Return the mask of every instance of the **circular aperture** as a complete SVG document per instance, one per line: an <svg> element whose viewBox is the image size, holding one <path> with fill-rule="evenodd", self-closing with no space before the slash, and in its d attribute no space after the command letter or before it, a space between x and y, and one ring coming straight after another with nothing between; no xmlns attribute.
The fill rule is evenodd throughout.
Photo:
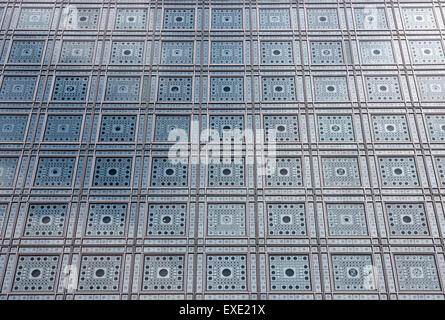
<svg viewBox="0 0 445 320"><path fill-rule="evenodd" d="M401 168L395 168L394 170L394 174L399 175L400 175L404 172L403 171Z"/></svg>
<svg viewBox="0 0 445 320"><path fill-rule="evenodd" d="M279 86L276 86L275 89L276 92L282 92L283 91L283 87Z"/></svg>
<svg viewBox="0 0 445 320"><path fill-rule="evenodd" d="M294 276L295 272L293 269L289 268L285 270L285 272L286 276L290 277Z"/></svg>
<svg viewBox="0 0 445 320"><path fill-rule="evenodd" d="M159 276L164 277L168 276L168 272L169 274L168 270L163 268L164 269L160 269L159 272Z"/></svg>
<svg viewBox="0 0 445 320"><path fill-rule="evenodd" d="M169 168L167 169L166 169L165 173L170 176L174 174L174 170L170 168Z"/></svg>
<svg viewBox="0 0 445 320"><path fill-rule="evenodd" d="M108 170L108 174L112 176L116 175L117 174L117 170L114 168L112 168Z"/></svg>
<svg viewBox="0 0 445 320"><path fill-rule="evenodd" d="M232 273L231 270L226 268L227 269L223 269L222 271L222 275L225 277L229 277L231 274Z"/></svg>
<svg viewBox="0 0 445 320"><path fill-rule="evenodd" d="M280 175L287 175L288 173L288 169L284 168L281 168L279 171Z"/></svg>
<svg viewBox="0 0 445 320"><path fill-rule="evenodd" d="M223 89L224 92L230 92L231 90L232 89L228 86L225 86Z"/></svg>
<svg viewBox="0 0 445 320"><path fill-rule="evenodd" d="M183 18L179 16L180 17L176 17L175 21L176 19L176 22L182 22L183 20Z"/></svg>
<svg viewBox="0 0 445 320"><path fill-rule="evenodd" d="M102 222L105 224L109 224L111 221L111 217L109 216L105 216L102 218Z"/></svg>
<svg viewBox="0 0 445 320"><path fill-rule="evenodd" d="M226 168L227 169L223 169L222 173L227 176L228 175L232 174L231 173L231 170Z"/></svg>
<svg viewBox="0 0 445 320"><path fill-rule="evenodd" d="M170 216L166 216L162 218L162 222L165 223L170 223L171 221L171 217Z"/></svg>
<svg viewBox="0 0 445 320"><path fill-rule="evenodd" d="M403 222L406 223L410 223L412 222L412 218L409 216L403 216L402 219Z"/></svg>
<svg viewBox="0 0 445 320"><path fill-rule="evenodd" d="M336 171L338 175L345 175L346 173L345 169L341 168L338 168Z"/></svg>
<svg viewBox="0 0 445 320"><path fill-rule="evenodd" d="M105 270L103 269L97 269L95 272L96 277L102 278L102 276L103 278L105 274Z"/></svg>
<svg viewBox="0 0 445 320"><path fill-rule="evenodd" d="M356 277L358 274L358 270L353 268L351 268L350 270L349 268L348 274L352 277Z"/></svg>
<svg viewBox="0 0 445 320"><path fill-rule="evenodd" d="M278 125L280 126L277 126L277 131L282 132L286 131L285 130L285 126L282 125Z"/></svg>
<svg viewBox="0 0 445 320"><path fill-rule="evenodd" d="M289 216L283 216L282 218L282 222L285 223L290 223L291 219L291 217Z"/></svg>
<svg viewBox="0 0 445 320"><path fill-rule="evenodd" d="M130 56L132 51L128 49L127 49L123 51L123 54L128 56L129 54Z"/></svg>
<svg viewBox="0 0 445 320"><path fill-rule="evenodd" d="M49 224L51 222L51 218L48 216L44 216L43 218L42 216L41 222L44 224Z"/></svg>
<svg viewBox="0 0 445 320"><path fill-rule="evenodd" d="M385 90L386 92L388 90L387 86L383 85L379 87L379 90L384 92Z"/></svg>
<svg viewBox="0 0 445 320"><path fill-rule="evenodd" d="M388 131L392 131L391 132L395 130L395 126L390 124L386 126L386 130Z"/></svg>
<svg viewBox="0 0 445 320"><path fill-rule="evenodd" d="M332 125L331 128L332 131L337 132L341 129L340 128L338 125Z"/></svg>
<svg viewBox="0 0 445 320"><path fill-rule="evenodd" d="M41 271L37 269L33 269L35 270L32 270L31 275L32 277L36 278L40 276L41 275Z"/></svg>
<svg viewBox="0 0 445 320"><path fill-rule="evenodd" d="M281 51L276 49L277 50L273 50L273 55L277 55L275 56L281 55Z"/></svg>

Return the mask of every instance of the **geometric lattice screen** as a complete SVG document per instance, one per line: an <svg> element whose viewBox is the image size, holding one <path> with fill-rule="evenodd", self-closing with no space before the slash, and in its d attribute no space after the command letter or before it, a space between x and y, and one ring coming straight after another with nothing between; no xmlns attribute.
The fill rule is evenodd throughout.
<svg viewBox="0 0 445 320"><path fill-rule="evenodd" d="M445 299L445 42L445 4L440 1L259 0L231 1L214 0L114 1L1 1L0 13L0 299L336 299Z"/></svg>

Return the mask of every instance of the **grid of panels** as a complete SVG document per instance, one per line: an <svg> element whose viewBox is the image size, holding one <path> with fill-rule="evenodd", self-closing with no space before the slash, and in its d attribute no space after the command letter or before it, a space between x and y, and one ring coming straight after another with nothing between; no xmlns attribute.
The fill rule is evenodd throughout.
<svg viewBox="0 0 445 320"><path fill-rule="evenodd" d="M445 213L443 193L445 189L445 112L444 4L427 0L367 3L362 1L277 1L255 0L228 3L223 1L168 0L139 2L63 2L0 1L0 248L0 299L99 299L221 299L221 294L236 299L348 299L358 296L363 299L443 299L445 275ZM228 140L230 153L214 151ZM168 161L172 151L179 155L178 162Z"/></svg>

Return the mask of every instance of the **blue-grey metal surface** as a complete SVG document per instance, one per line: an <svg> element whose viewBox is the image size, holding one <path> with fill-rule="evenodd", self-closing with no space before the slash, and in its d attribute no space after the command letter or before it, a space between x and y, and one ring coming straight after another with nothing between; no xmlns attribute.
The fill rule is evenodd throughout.
<svg viewBox="0 0 445 320"><path fill-rule="evenodd" d="M0 299L445 299L445 146L445 4L438 0L272 0L166 0L160 1L0 0ZM214 150L222 144L230 150ZM171 162L172 152L180 157Z"/></svg>

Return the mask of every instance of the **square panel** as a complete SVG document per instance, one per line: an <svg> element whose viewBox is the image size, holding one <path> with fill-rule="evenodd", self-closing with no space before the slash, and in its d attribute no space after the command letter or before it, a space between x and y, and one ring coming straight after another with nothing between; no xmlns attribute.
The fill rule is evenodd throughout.
<svg viewBox="0 0 445 320"><path fill-rule="evenodd" d="M236 41L231 42L213 41L211 45L211 64L243 64L243 43Z"/></svg>
<svg viewBox="0 0 445 320"><path fill-rule="evenodd" d="M148 204L147 236L162 237L185 236L187 219L187 203L167 203L165 204Z"/></svg>
<svg viewBox="0 0 445 320"><path fill-rule="evenodd" d="M226 78L214 77L210 79L210 100L219 102L228 101L243 101L244 97L244 78L237 77L235 78Z"/></svg>
<svg viewBox="0 0 445 320"><path fill-rule="evenodd" d="M305 204L301 203L267 203L266 207L267 211L267 228L269 236L285 237L296 236L303 236L307 235L306 217L305 210Z"/></svg>
<svg viewBox="0 0 445 320"><path fill-rule="evenodd" d="M19 160L18 158L3 157L1 158L0 159L0 187L12 187L14 182L15 174L16 173Z"/></svg>
<svg viewBox="0 0 445 320"><path fill-rule="evenodd" d="M409 43L413 60L414 63L423 64L429 64L444 63L445 61L444 53L441 41L437 40L438 41L409 41Z"/></svg>
<svg viewBox="0 0 445 320"><path fill-rule="evenodd" d="M296 102L296 81L294 77L262 77L262 96L263 100L268 102L273 101L285 101L289 102L293 101Z"/></svg>
<svg viewBox="0 0 445 320"><path fill-rule="evenodd" d="M209 159L208 170L208 187L244 187L246 183L245 180L245 163L244 158L225 158L221 159Z"/></svg>
<svg viewBox="0 0 445 320"><path fill-rule="evenodd" d="M193 30L195 27L195 10L191 9L164 9L164 19L163 28L166 30Z"/></svg>
<svg viewBox="0 0 445 320"><path fill-rule="evenodd" d="M49 28L51 20L52 14L52 9L42 8L31 8L22 8L20 14L17 25L17 29L32 29L30 30L42 29L44 30Z"/></svg>
<svg viewBox="0 0 445 320"><path fill-rule="evenodd" d="M16 269L12 287L12 292L50 292L54 291L57 276L59 261L59 257L52 255L31 256L23 255L18 257Z"/></svg>
<svg viewBox="0 0 445 320"><path fill-rule="evenodd" d="M242 9L212 9L211 25L213 30L224 30L243 29L243 13Z"/></svg>
<svg viewBox="0 0 445 320"><path fill-rule="evenodd" d="M68 157L40 157L38 162L37 169L34 179L34 187L69 187L72 185L76 162L76 158Z"/></svg>
<svg viewBox="0 0 445 320"><path fill-rule="evenodd" d="M40 64L43 56L44 51L45 41L35 40L14 40L12 44L9 55L8 63L29 63Z"/></svg>
<svg viewBox="0 0 445 320"><path fill-rule="evenodd" d="M375 40L371 41L359 41L359 46L363 65L364 64L391 64L395 63L393 49L390 41L378 41Z"/></svg>
<svg viewBox="0 0 445 320"><path fill-rule="evenodd" d="M74 7L67 7L67 16L65 22L64 20L64 25L65 29L82 30L93 30L98 28L99 22L100 13L100 9L92 8L81 8L72 6Z"/></svg>
<svg viewBox="0 0 445 320"><path fill-rule="evenodd" d="M154 141L157 142L177 142L175 141L187 142L189 141L190 125L190 116L176 115L157 115L155 122Z"/></svg>
<svg viewBox="0 0 445 320"><path fill-rule="evenodd" d="M64 234L65 227L67 223L67 204L43 203L36 203L29 206L23 235L27 237L62 237Z"/></svg>
<svg viewBox="0 0 445 320"><path fill-rule="evenodd" d="M118 8L116 13L115 30L145 30L146 28L148 17L148 9L128 9Z"/></svg>
<svg viewBox="0 0 445 320"><path fill-rule="evenodd" d="M211 141L228 141L236 143L242 143L244 139L244 116L226 115L228 116L209 116L209 126L210 130L209 139Z"/></svg>
<svg viewBox="0 0 445 320"><path fill-rule="evenodd" d="M206 264L206 269L207 273L206 278L206 291L243 291L247 290L247 257L244 255L207 255Z"/></svg>
<svg viewBox="0 0 445 320"><path fill-rule="evenodd" d="M288 64L292 64L294 59L293 58L293 49L292 42L288 41L262 41L260 47L261 45L261 64L271 64L275 65Z"/></svg>
<svg viewBox="0 0 445 320"><path fill-rule="evenodd" d="M299 131L298 116L286 115L265 115L263 118L264 131L265 135L265 142L273 142L275 141L280 142L296 142L300 141L299 135Z"/></svg>
<svg viewBox="0 0 445 320"><path fill-rule="evenodd" d="M349 99L348 90L348 85L345 77L313 77L314 87L314 93L316 101L344 101Z"/></svg>
<svg viewBox="0 0 445 320"><path fill-rule="evenodd" d="M332 255L332 266L334 278L334 289L340 291L359 291L374 290L376 289L371 255L337 255Z"/></svg>
<svg viewBox="0 0 445 320"><path fill-rule="evenodd" d="M75 64L88 64L92 63L93 56L95 51L94 49L95 43L92 41L63 41L61 52L59 60L60 63Z"/></svg>
<svg viewBox="0 0 445 320"><path fill-rule="evenodd" d="M93 186L96 187L128 187L130 183L133 158L118 158L96 158L95 169L94 167Z"/></svg>
<svg viewBox="0 0 445 320"><path fill-rule="evenodd" d="M387 203L385 206L390 233L394 236L429 236L429 232L424 203Z"/></svg>
<svg viewBox="0 0 445 320"><path fill-rule="evenodd" d="M303 186L303 180L301 158L287 158L279 157L275 159L266 159L266 175L265 177L266 185L270 187L299 187Z"/></svg>
<svg viewBox="0 0 445 320"><path fill-rule="evenodd" d="M79 291L89 291L93 292L108 291L118 291L120 286L120 281L122 260L121 256L110 255L108 256L102 255L94 256L86 255L82 257L80 265L80 271L77 289Z"/></svg>
<svg viewBox="0 0 445 320"><path fill-rule="evenodd" d="M35 87L37 82L37 77L33 76L4 76L1 87L0 92L0 100L11 101L29 101L33 99Z"/></svg>
<svg viewBox="0 0 445 320"><path fill-rule="evenodd" d="M354 135L354 128L352 120L352 116L348 115L324 115L317 117L318 125L318 137L320 142L351 142L355 140Z"/></svg>
<svg viewBox="0 0 445 320"><path fill-rule="evenodd" d="M416 167L415 161L413 157L382 157L378 159L378 161L381 175L382 185L388 187L412 187L419 186L419 182Z"/></svg>
<svg viewBox="0 0 445 320"><path fill-rule="evenodd" d="M158 255L147 255L144 259L144 273L142 285L142 290L147 291L183 291L184 285L185 259L183 255L168 255L164 256Z"/></svg>
<svg viewBox="0 0 445 320"><path fill-rule="evenodd" d="M24 138L28 119L28 115L0 115L0 142L21 142Z"/></svg>
<svg viewBox="0 0 445 320"><path fill-rule="evenodd" d="M417 81L420 92L420 96L422 100L431 101L445 101L445 76L418 76Z"/></svg>
<svg viewBox="0 0 445 320"><path fill-rule="evenodd" d="M405 28L408 30L416 30L433 29L437 28L437 26L432 8L428 8L422 7L424 8L403 8L402 11L405 24Z"/></svg>
<svg viewBox="0 0 445 320"><path fill-rule="evenodd" d="M379 8L371 7L369 8L354 8L355 23L358 30L375 30L388 29L388 25L384 8Z"/></svg>
<svg viewBox="0 0 445 320"><path fill-rule="evenodd" d="M163 102L184 102L191 101L192 87L192 78L186 77L178 78L164 77L160 77L158 85L158 101Z"/></svg>
<svg viewBox="0 0 445 320"><path fill-rule="evenodd" d="M269 255L269 269L270 289L273 291L296 291L311 290L311 279L309 258L308 255L274 255Z"/></svg>
<svg viewBox="0 0 445 320"><path fill-rule="evenodd" d="M322 9L316 8L318 9L306 9L308 28L316 30L333 29L339 29L340 27L337 10L332 8L333 9Z"/></svg>
<svg viewBox="0 0 445 320"><path fill-rule="evenodd" d="M338 157L323 157L322 160L322 166L324 186L329 187L357 187L361 186L360 171L357 158L355 157L346 157L342 158Z"/></svg>
<svg viewBox="0 0 445 320"><path fill-rule="evenodd" d="M139 93L141 85L141 78L137 77L108 77L106 86L105 97L105 101L130 101L134 102L139 100Z"/></svg>
<svg viewBox="0 0 445 320"><path fill-rule="evenodd" d="M287 29L291 29L290 16L290 11L287 9L259 9L259 23L260 29L265 30L274 30Z"/></svg>
<svg viewBox="0 0 445 320"><path fill-rule="evenodd" d="M115 64L142 64L144 60L144 45L145 45L143 41L115 41L112 43L111 52L110 63Z"/></svg>
<svg viewBox="0 0 445 320"><path fill-rule="evenodd" d="M133 142L135 139L136 125L137 117L129 115L103 115L102 117L100 129L99 140L101 142Z"/></svg>
<svg viewBox="0 0 445 320"><path fill-rule="evenodd" d="M365 77L366 86L368 95L368 101L386 101L401 100L402 98L400 85L398 77Z"/></svg>
<svg viewBox="0 0 445 320"><path fill-rule="evenodd" d="M72 115L48 115L46 122L45 133L44 131L43 141L48 142L77 142L79 139L81 130L82 122L82 116Z"/></svg>
<svg viewBox="0 0 445 320"><path fill-rule="evenodd" d="M128 205L120 203L94 203L89 205L87 222L85 232L86 236L102 237L115 236L115 237L124 236L126 231L127 211Z"/></svg>
<svg viewBox="0 0 445 320"><path fill-rule="evenodd" d="M208 204L207 211L207 235L210 236L246 236L246 208L245 204L222 203L224 204Z"/></svg>
<svg viewBox="0 0 445 320"><path fill-rule="evenodd" d="M194 58L194 43L191 41L163 41L162 44L161 60L161 64L193 64Z"/></svg>
<svg viewBox="0 0 445 320"><path fill-rule="evenodd" d="M436 291L441 290L440 282L435 259L433 255L395 255L394 259L397 272L397 277L399 290L404 291Z"/></svg>
<svg viewBox="0 0 445 320"><path fill-rule="evenodd" d="M364 204L344 203L327 203L326 208L327 223L328 231L330 236L339 236L343 237L352 236L368 236L368 230Z"/></svg>
<svg viewBox="0 0 445 320"><path fill-rule="evenodd" d="M372 124L374 135L375 141L380 142L397 142L410 141L410 137L407 120L405 115L372 115Z"/></svg>
<svg viewBox="0 0 445 320"><path fill-rule="evenodd" d="M427 114L426 117L427 126L429 133L429 137L430 141L434 142L438 142L445 141L445 115L437 114L438 115L431 114Z"/></svg>
<svg viewBox="0 0 445 320"><path fill-rule="evenodd" d="M310 41L311 60L313 64L343 64L344 62L342 43L339 41Z"/></svg>
<svg viewBox="0 0 445 320"><path fill-rule="evenodd" d="M53 92L52 96L52 100L57 101L83 101L86 99L88 84L89 80L88 77L56 77L54 84Z"/></svg>
<svg viewBox="0 0 445 320"><path fill-rule="evenodd" d="M188 186L188 165L186 159L174 159L179 161L170 160L169 158L159 158L152 158L151 179L151 187L184 187Z"/></svg>

